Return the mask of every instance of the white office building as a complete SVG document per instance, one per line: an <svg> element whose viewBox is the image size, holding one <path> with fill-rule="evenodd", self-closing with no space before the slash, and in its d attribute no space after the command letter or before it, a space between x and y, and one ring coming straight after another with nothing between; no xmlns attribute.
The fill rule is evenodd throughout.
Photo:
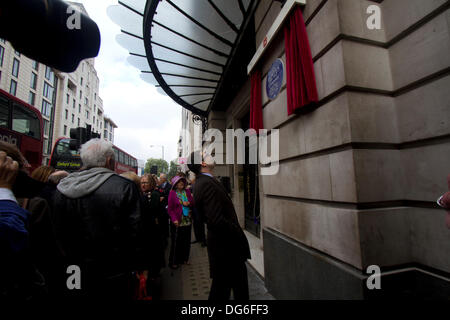
<svg viewBox="0 0 450 320"><path fill-rule="evenodd" d="M43 153L43 162L47 163L51 152L53 135L52 134L55 120L54 117L54 109L56 102L56 94L55 89L58 85L58 81L56 77L53 69L29 58L16 51L11 44L3 39L0 39L0 88L23 101L28 103L36 108L41 112L43 119L44 134Z"/></svg>
<svg viewBox="0 0 450 320"><path fill-rule="evenodd" d="M103 102L99 95L99 78L95 69L95 59L87 59L82 61L73 73L63 73L31 59L16 51L8 41L0 39L0 88L35 107L41 112L43 119L44 134L43 153L43 164L48 164L53 145L58 138L65 137L70 137L70 129L90 125L92 132L99 133L102 138L114 143L114 129L118 126L109 118L104 118ZM87 15L85 8L81 3L70 3Z"/></svg>

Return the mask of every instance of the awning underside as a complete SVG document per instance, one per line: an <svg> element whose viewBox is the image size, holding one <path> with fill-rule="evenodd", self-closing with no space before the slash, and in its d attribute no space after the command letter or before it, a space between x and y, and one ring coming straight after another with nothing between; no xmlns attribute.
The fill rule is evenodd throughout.
<svg viewBox="0 0 450 320"><path fill-rule="evenodd" d="M247 18L251 0L165 0L161 1L143 0L120 0L119 5L108 7L108 13L112 20L121 26L122 33L117 36L118 43L130 52L129 63L142 71L141 78L157 87L160 92L168 95L178 103L197 114L204 115L209 109L231 56L237 40L242 31L241 27Z"/></svg>

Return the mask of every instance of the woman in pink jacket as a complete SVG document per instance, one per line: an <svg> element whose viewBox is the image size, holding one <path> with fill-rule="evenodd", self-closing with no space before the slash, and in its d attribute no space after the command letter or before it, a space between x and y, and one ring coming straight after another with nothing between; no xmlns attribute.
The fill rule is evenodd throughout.
<svg viewBox="0 0 450 320"><path fill-rule="evenodd" d="M186 189L187 183L185 178L176 175L172 180L172 189L169 194L168 203L168 211L171 221L171 248L169 258L169 265L172 269L176 269L181 264L189 264L189 260L191 237L191 232L192 220L191 215L193 204L193 198L190 191Z"/></svg>

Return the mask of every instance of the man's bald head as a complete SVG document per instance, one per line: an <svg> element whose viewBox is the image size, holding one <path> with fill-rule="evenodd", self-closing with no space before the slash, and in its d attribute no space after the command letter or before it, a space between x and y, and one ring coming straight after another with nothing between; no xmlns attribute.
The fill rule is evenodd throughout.
<svg viewBox="0 0 450 320"><path fill-rule="evenodd" d="M60 181L64 178L68 176L70 174L66 171L62 170L57 170L49 176L48 181L55 184L55 185L59 184Z"/></svg>

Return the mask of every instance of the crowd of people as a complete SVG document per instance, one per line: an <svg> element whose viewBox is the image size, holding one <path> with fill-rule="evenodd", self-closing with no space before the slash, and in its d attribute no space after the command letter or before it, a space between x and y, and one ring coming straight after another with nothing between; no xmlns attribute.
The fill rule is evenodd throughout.
<svg viewBox="0 0 450 320"><path fill-rule="evenodd" d="M164 267L175 269L184 264L189 265L191 243L199 242L203 247L207 246L213 281L210 296L212 300L229 299L232 288L236 299L248 299L248 288L245 262L250 256L248 242L237 220L233 205L226 191L211 174L212 164L207 161L193 167L188 176L180 172L168 182L166 174L159 175L145 174L141 177L130 171L119 175L114 172L115 159L111 143L98 139L93 139L81 146L80 153L83 164L82 169L72 173L56 170L48 166L41 166L30 173L30 166L25 158L15 146L0 141L0 251L3 258L0 267L0 300L30 300L72 298L82 298L136 300L158 299L158 280ZM191 242L192 225L196 240ZM166 248L171 250L166 264ZM205 223L208 229L208 238L205 237Z"/></svg>
<svg viewBox="0 0 450 320"><path fill-rule="evenodd" d="M133 300L145 300L158 298L157 284L161 269L167 266L173 269L189 264L192 226L197 241L207 248L212 282L209 299L215 301L229 300L232 290L235 300L249 300L246 260L251 258L247 239L239 224L232 201L227 190L213 175L214 162L211 156L191 153L189 178L183 173L178 173L169 183L165 174L160 175L144 174L141 178L131 171L118 176L114 171L114 153L111 143L100 139L93 139L81 146L80 153L84 168L71 174L44 165L30 172L30 165L15 145L0 141L0 252L2 259L0 266L0 301L81 298ZM438 199L437 203L447 211L447 224L450 229L450 175L448 179L449 190ZM164 261L167 246L170 250L168 262ZM206 239L204 229L205 223L208 231ZM194 162L196 158L202 159L199 163Z"/></svg>

